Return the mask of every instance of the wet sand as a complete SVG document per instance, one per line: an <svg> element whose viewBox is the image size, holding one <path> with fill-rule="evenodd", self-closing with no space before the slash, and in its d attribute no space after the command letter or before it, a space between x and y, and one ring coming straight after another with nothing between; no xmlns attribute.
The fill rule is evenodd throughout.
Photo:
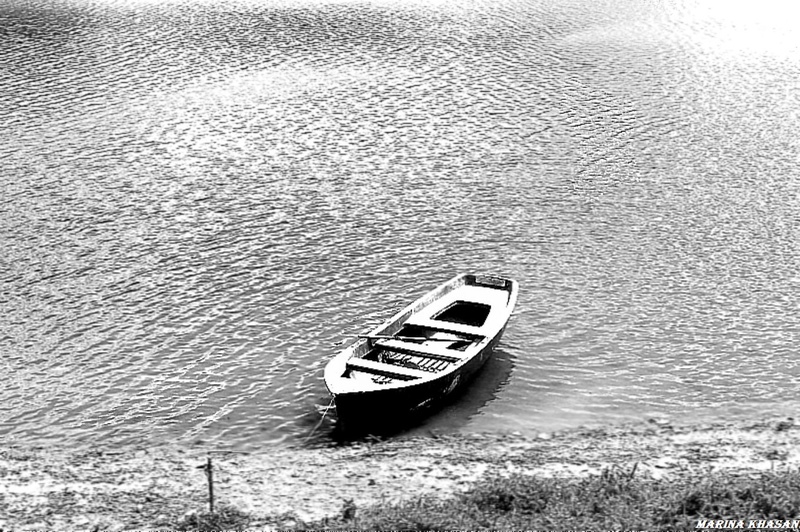
<svg viewBox="0 0 800 532"><path fill-rule="evenodd" d="M349 499L358 507L422 497L446 497L466 489L485 474L518 472L538 476L577 476L594 474L612 466L657 478L673 475L699 475L710 470L728 470L745 475L800 466L800 427L790 418L757 421L681 426L665 420L603 429L582 429L528 437L517 434L463 434L422 437L321 448L281 448L258 453L209 453L201 449L175 446L119 451L99 447L90 452L65 449L27 449L20 447L0 447L0 529L140 529L162 527L188 513L208 510L207 479L201 468L209 455L213 459L215 502L235 507L256 517L256 528L289 527L296 523L338 514Z"/></svg>

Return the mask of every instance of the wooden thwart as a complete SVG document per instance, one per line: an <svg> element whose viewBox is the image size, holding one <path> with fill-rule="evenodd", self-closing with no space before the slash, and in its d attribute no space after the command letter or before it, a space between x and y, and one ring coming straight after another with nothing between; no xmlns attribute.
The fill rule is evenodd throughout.
<svg viewBox="0 0 800 532"><path fill-rule="evenodd" d="M403 336L377 335L358 335L359 338L363 338L375 340L387 340L414 341L440 341L453 342L459 340L459 338L427 338L423 337Z"/></svg>
<svg viewBox="0 0 800 532"><path fill-rule="evenodd" d="M362 358L352 358L347 361L348 368L384 376L406 380L410 380L432 376L432 373L411 368L378 362Z"/></svg>
<svg viewBox="0 0 800 532"><path fill-rule="evenodd" d="M428 319L411 317L405 324L421 327L429 330L460 335L475 338L484 337L484 332L481 328L450 322Z"/></svg>
<svg viewBox="0 0 800 532"><path fill-rule="evenodd" d="M403 342L389 339L391 340L381 340L376 345L381 348L403 353L452 362L457 362L463 359L464 355L459 355L460 351L451 350L437 346L428 346L420 344ZM450 339L451 343L460 341Z"/></svg>

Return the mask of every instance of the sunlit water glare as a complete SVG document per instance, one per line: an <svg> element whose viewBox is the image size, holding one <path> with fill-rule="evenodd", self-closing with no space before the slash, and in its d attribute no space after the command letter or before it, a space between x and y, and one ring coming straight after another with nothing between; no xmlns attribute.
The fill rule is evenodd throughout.
<svg viewBox="0 0 800 532"><path fill-rule="evenodd" d="M459 2L10 0L0 6L0 368L0 434L6 442L81 444L183 441L247 448L302 440L316 426L329 399L321 378L324 365L342 345L429 289L459 272L480 271L512 276L522 284L519 305L498 351L469 393L418 430L516 430L533 433L585 424L603 424L665 416L685 421L788 412L799 406L800 273L800 34L793 30L797 9L784 2L494 1ZM331 433L326 421L316 437Z"/></svg>

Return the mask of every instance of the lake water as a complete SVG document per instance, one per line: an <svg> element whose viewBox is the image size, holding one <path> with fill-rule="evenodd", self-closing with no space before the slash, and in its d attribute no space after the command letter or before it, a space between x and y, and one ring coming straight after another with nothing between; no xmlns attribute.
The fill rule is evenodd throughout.
<svg viewBox="0 0 800 532"><path fill-rule="evenodd" d="M0 436L7 443L79 445L186 442L247 449L302 440L315 428L329 400L322 378L324 364L345 344L421 294L462 271L510 275L522 285L518 307L495 356L467 395L417 429L537 432L662 417L685 421L796 412L800 400L800 36L795 27L800 9L787 2L488 0L471 1L3 0L0 10ZM330 435L330 414L314 437Z"/></svg>

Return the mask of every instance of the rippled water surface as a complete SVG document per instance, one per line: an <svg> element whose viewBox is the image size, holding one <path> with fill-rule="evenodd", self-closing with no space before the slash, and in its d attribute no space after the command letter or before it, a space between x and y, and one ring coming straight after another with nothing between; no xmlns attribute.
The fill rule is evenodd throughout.
<svg viewBox="0 0 800 532"><path fill-rule="evenodd" d="M521 283L520 302L500 348L469 394L427 422L423 430L539 430L667 416L687 420L793 410L800 404L800 317L800 39L790 3L679 1L416 1L4 0L0 12L0 437L11 442L116 443L183 441L250 447L303 439L316 426L329 399L321 377L325 363L344 343L459 271L480 271L511 275Z"/></svg>

